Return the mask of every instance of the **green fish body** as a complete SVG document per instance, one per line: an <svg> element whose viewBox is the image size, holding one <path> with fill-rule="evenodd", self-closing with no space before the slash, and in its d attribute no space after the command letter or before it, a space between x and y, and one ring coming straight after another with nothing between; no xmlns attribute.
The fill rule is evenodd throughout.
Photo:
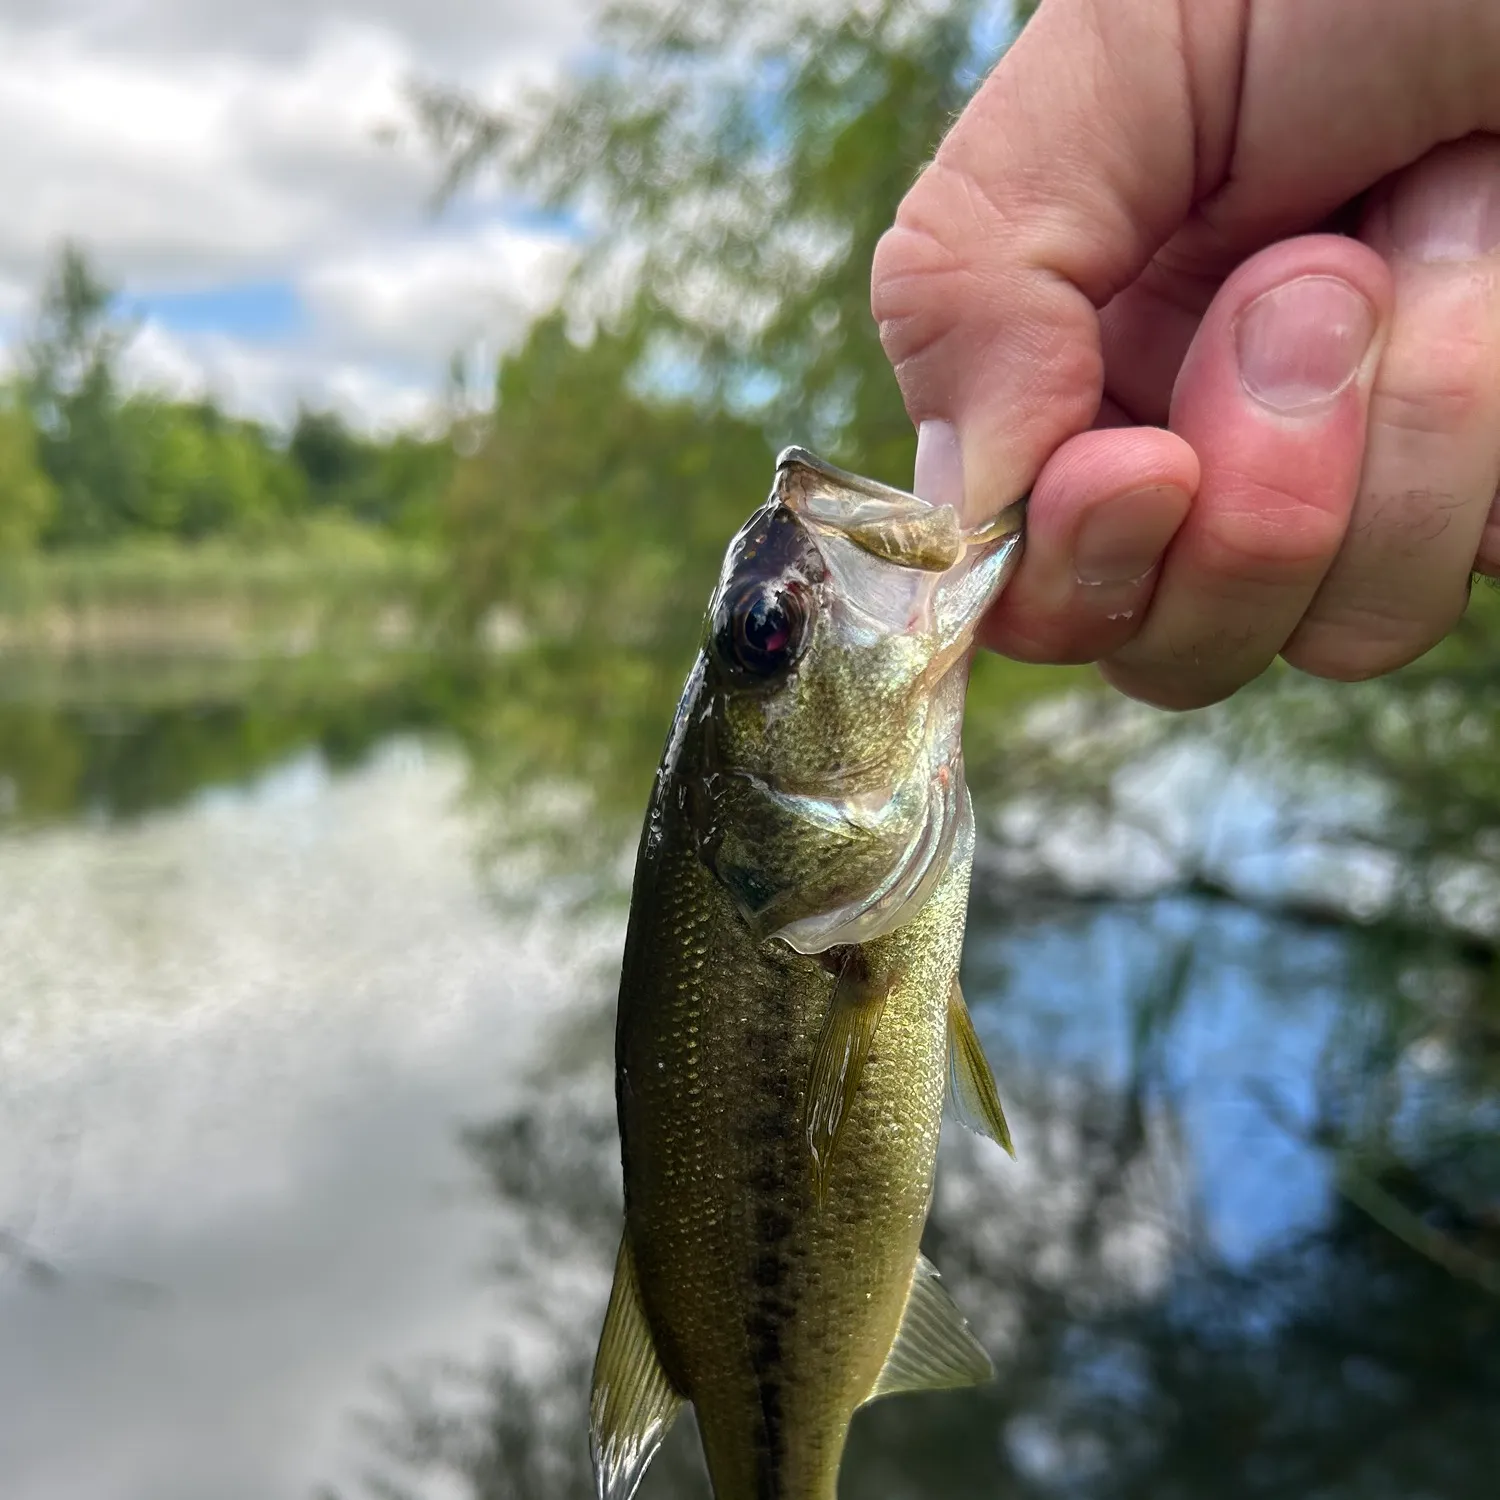
<svg viewBox="0 0 1500 1500"><path fill-rule="evenodd" d="M974 836L959 740L972 631L1019 555L1019 507L979 536L964 536L954 514L787 450L770 499L732 542L654 788L636 868L617 1019L617 1087L627 1218L594 1376L592 1442L599 1500L627 1500L683 1401L693 1402L716 1500L832 1500L852 1414L879 1394L981 1382L992 1368L919 1249L930 1200L944 1096L951 1083L961 1116L1010 1148L1002 1111L957 986Z"/></svg>

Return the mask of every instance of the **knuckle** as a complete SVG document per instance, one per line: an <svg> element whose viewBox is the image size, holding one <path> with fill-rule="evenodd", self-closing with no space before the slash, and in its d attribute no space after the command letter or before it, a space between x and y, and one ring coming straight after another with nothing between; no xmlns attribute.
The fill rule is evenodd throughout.
<svg viewBox="0 0 1500 1500"><path fill-rule="evenodd" d="M985 243L983 229L973 222L973 212L959 213L956 206L973 202L960 174L934 164L927 168L899 205L894 222L877 243L871 269L871 311L893 363L909 356L931 341L927 326L944 304L972 298L976 276L971 246Z"/></svg>
<svg viewBox="0 0 1500 1500"><path fill-rule="evenodd" d="M938 414L962 422L967 408L982 412L987 423L1001 404L1033 475L1060 441L1088 426L1096 416L1103 388L1104 366L1093 307L1067 280L1017 258L1014 245L987 223L962 186L963 174L934 165L912 189L877 246L871 270L871 310L912 418Z"/></svg>
<svg viewBox="0 0 1500 1500"><path fill-rule="evenodd" d="M1435 352L1434 362L1422 378L1390 383L1376 394L1373 414L1378 425L1400 434L1457 438L1466 436L1495 415L1494 360L1488 350L1480 351L1466 340Z"/></svg>
<svg viewBox="0 0 1500 1500"><path fill-rule="evenodd" d="M1221 483L1227 478L1236 494L1236 504L1220 508L1203 530L1200 545L1203 571L1229 592L1257 592L1320 576L1341 546L1348 522L1342 505L1314 504L1304 497L1247 477L1220 475Z"/></svg>

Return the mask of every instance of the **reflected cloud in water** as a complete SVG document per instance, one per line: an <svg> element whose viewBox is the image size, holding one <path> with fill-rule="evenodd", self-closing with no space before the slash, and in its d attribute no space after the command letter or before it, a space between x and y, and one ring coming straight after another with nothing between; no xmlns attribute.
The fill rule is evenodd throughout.
<svg viewBox="0 0 1500 1500"><path fill-rule="evenodd" d="M496 1226L453 1142L457 1120L522 1102L521 1070L584 995L601 1001L614 933L499 920L472 867L473 830L460 805L464 766L453 754L394 741L363 772L335 778L318 756L302 756L245 790L205 793L180 810L121 824L66 823L0 839L0 1050L7 1082L0 1110L0 1224L30 1258L0 1257L0 1489L8 1499L305 1495L317 1480L357 1477L364 1457L347 1420L377 1367L440 1351L477 1360L503 1307L485 1275ZM152 1288L151 1300L120 1294L122 1285Z"/></svg>

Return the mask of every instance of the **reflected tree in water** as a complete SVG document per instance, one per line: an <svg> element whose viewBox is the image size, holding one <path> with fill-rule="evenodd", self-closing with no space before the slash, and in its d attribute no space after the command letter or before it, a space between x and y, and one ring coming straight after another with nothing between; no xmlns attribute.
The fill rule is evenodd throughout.
<svg viewBox="0 0 1500 1500"><path fill-rule="evenodd" d="M1392 967L1381 933L1353 939L1204 902L1164 923L1155 904L1137 909L1137 963L1118 993L1070 1037L1050 1045L1021 947L1043 927L1088 963L1087 911L1019 909L1008 894L982 892L975 920L991 938L965 980L1017 1132L1019 1166L960 1131L946 1135L926 1246L997 1361L998 1382L978 1391L877 1402L858 1417L845 1462L844 1493L873 1500L982 1495L1089 1500L1280 1500L1289 1495L1345 1500L1465 1500L1491 1494L1500 1450L1500 1300L1459 1266L1500 1264L1500 1158L1471 1141L1500 1106L1493 1066L1455 1053L1438 1063L1429 1013L1403 997L1416 981L1462 987L1474 977L1460 966ZM615 1126L598 1057L580 1074L571 1055L557 1078L540 1078L529 1107L467 1134L465 1144L515 1236L506 1238L495 1272L512 1309L492 1364L456 1386L417 1374L392 1386L371 1425L386 1467L372 1493L420 1495L439 1473L477 1497L588 1497L585 1395L619 1228ZM1236 987L1255 997L1255 1027L1276 1029L1278 997L1301 984L1333 997L1320 1048L1282 1063L1286 1076L1261 1076L1250 1062L1225 1106L1255 1124L1213 1150L1223 1111L1204 1117L1184 1095L1186 1062L1222 1024ZM1279 1180L1247 1156L1257 1143L1287 1147L1316 1167L1325 1190L1300 1214L1274 1202ZM693 1435L685 1423L641 1488L644 1500L707 1496ZM1249 1211L1264 1232L1247 1248L1217 1222L1210 1170L1244 1172L1268 1197ZM1103 1030L1118 1039L1118 1057L1072 1050ZM1350 1191L1354 1166L1376 1198Z"/></svg>

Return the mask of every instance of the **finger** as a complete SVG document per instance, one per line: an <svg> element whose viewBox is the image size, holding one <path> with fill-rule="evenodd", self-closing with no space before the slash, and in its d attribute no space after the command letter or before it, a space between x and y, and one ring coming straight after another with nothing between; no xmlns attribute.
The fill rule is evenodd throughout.
<svg viewBox="0 0 1500 1500"><path fill-rule="evenodd" d="M1067 438L1088 428L1100 406L1102 367L1096 309L1134 278L1191 207L1195 184L1193 92L1174 24L1177 1L1123 6L1086 0L1046 0L976 96L899 209L895 224L877 246L872 273L872 307L913 421L951 423L961 457L960 498L970 521L992 514L1027 490L1050 454ZM1201 91L1210 98L1227 98L1238 44L1231 42ZM1211 0L1219 32L1238 31L1238 7Z"/></svg>
<svg viewBox="0 0 1500 1500"><path fill-rule="evenodd" d="M1173 405L1171 428L1195 447L1203 469L1198 494L1163 563L1146 621L1133 640L1105 663L1106 678L1131 695L1173 709L1200 706L1227 696L1266 668L1290 637L1340 546L1353 504L1364 446L1366 407L1391 296L1389 271L1376 253L1351 240L1317 235L1263 251L1230 277L1206 315L1184 364Z"/></svg>
<svg viewBox="0 0 1500 1500"><path fill-rule="evenodd" d="M980 632L983 643L1018 660L1064 663L1095 661L1118 650L1135 635L1146 615L1160 559L1186 515L1200 474L1196 454L1181 438L1158 428L1087 432L1067 442L1046 465L1032 491L1028 507L1025 549L1020 567Z"/></svg>
<svg viewBox="0 0 1500 1500"><path fill-rule="evenodd" d="M1475 130L1500 131L1500 6L1463 0L1365 1L1361 4L1264 7L1245 40L1231 156L1222 180L1201 195L1194 211L1133 283L1122 291L1101 314L1107 389L1141 421L1164 421L1177 370L1203 313L1226 275L1248 254L1278 240L1322 228L1348 229L1348 200L1422 156L1432 144Z"/></svg>
<svg viewBox="0 0 1500 1500"><path fill-rule="evenodd" d="M1347 539L1284 654L1289 663L1319 676L1356 680L1392 670L1420 656L1451 630L1467 607L1470 578L1500 478L1500 137L1475 137L1439 149L1399 176L1369 215L1365 237L1392 265L1395 293L1391 326L1372 392L1363 472Z"/></svg>
<svg viewBox="0 0 1500 1500"><path fill-rule="evenodd" d="M1175 268L1217 279L1247 251L1312 224L1437 141L1477 127L1500 105L1500 7L1447 0L1366 0L1365 5L1282 6L1254 29L1248 19L1268 12L1235 0L1046 1L976 96L904 202L875 256L871 303L913 420L951 423L962 458L963 499L970 520L993 513L1026 489L1051 451L1092 422L1105 379L1097 310L1133 283L1169 239ZM1157 392L1175 360L1155 359ZM1142 410L1121 386L1114 392L1128 410Z"/></svg>
<svg viewBox="0 0 1500 1500"><path fill-rule="evenodd" d="M1495 578L1500 578L1500 487L1491 503L1475 564L1476 571Z"/></svg>

